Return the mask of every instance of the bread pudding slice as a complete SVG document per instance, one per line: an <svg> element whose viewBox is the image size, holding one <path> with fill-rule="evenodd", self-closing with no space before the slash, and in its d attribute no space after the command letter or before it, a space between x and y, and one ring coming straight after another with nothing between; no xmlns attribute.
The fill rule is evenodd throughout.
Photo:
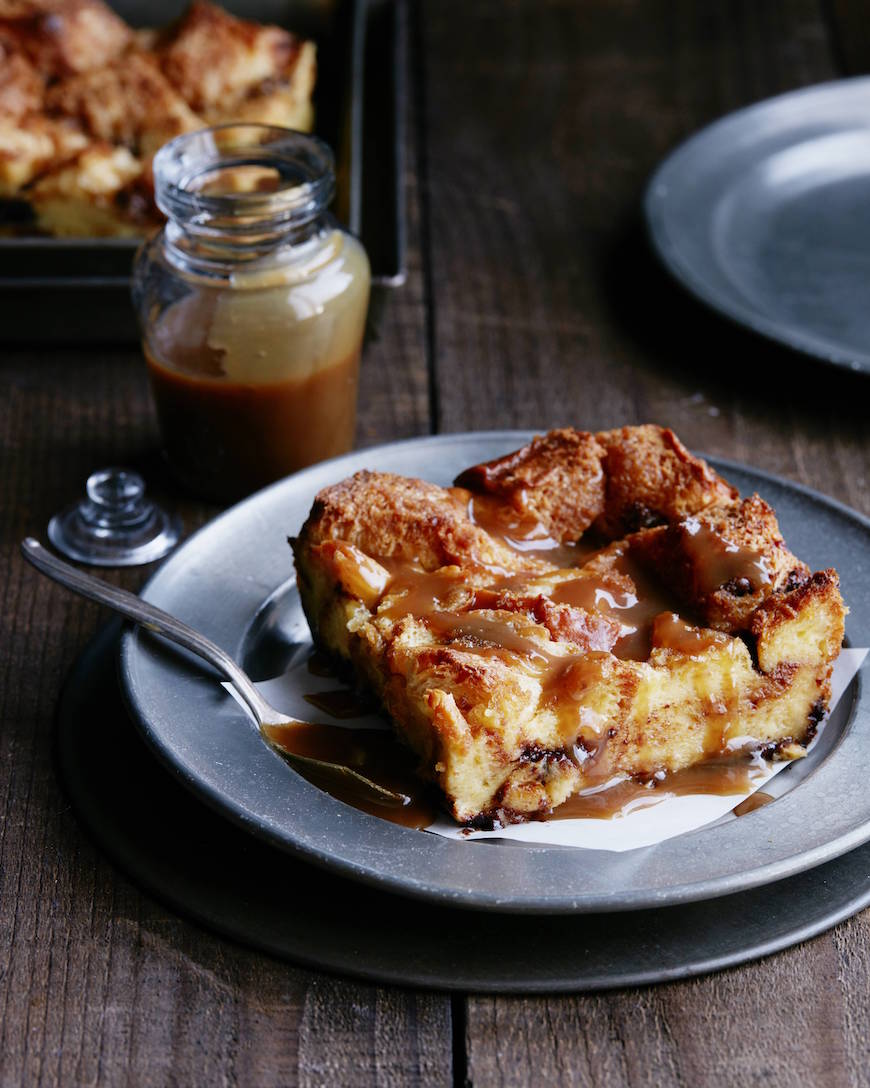
<svg viewBox="0 0 870 1088"><path fill-rule="evenodd" d="M845 611L835 570L814 573L787 550L772 511L757 495L741 501L735 489L662 428L650 426L593 434L568 430L550 432L516 453L462 473L453 489L383 473L360 473L320 492L293 548L302 603L317 645L349 665L360 684L377 694L400 739L416 753L421 776L437 784L454 819L481 828L544 817L573 794L633 776L645 778L748 752L800 754L828 704L830 672L842 642Z"/></svg>

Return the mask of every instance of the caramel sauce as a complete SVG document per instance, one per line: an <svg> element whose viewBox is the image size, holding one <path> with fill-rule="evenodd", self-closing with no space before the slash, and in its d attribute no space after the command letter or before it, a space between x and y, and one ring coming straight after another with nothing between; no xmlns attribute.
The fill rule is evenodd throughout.
<svg viewBox="0 0 870 1088"><path fill-rule="evenodd" d="M684 544L694 566L697 590L703 595L709 594L726 585L732 585L741 593L755 592L763 586L771 583L771 577L764 556L759 552L738 546L702 524L695 518L690 517L683 523L686 533Z"/></svg>
<svg viewBox="0 0 870 1088"><path fill-rule="evenodd" d="M263 727L263 732L272 744L286 752L349 767L386 789L404 795L409 801L404 805L379 804L363 794L352 780L340 780L315 768L295 767L305 778L328 794L358 809L409 828L423 829L433 822L439 809L431 791L417 776L413 756L399 745L390 732L370 729L358 729L322 724L299 723L288 725L269 725Z"/></svg>
<svg viewBox="0 0 870 1088"><path fill-rule="evenodd" d="M622 634L610 652L623 660L648 660L652 646L654 621L662 612L673 613L678 611L679 606L673 595L638 563L623 553L617 560L614 570L629 577L635 586L634 592L627 591L616 578L604 574L579 578L559 584L552 593L552 599L556 602L598 612L619 622Z"/></svg>
<svg viewBox="0 0 870 1088"><path fill-rule="evenodd" d="M663 612L655 618L653 625L653 641L656 646L674 650L689 656L698 655L715 646L729 642L728 635L711 629L700 629L687 623L674 612Z"/></svg>
<svg viewBox="0 0 870 1088"><path fill-rule="evenodd" d="M304 695L305 700L311 705L340 720L357 718L371 712L372 704L352 690L342 689L308 694Z"/></svg>
<svg viewBox="0 0 870 1088"><path fill-rule="evenodd" d="M533 516L514 505L492 495L473 495L459 488L452 488L452 493L458 497L467 496L467 509L470 520L484 530L492 537L512 550L534 559L544 559L561 569L583 565L598 548L594 545L583 541L563 543L551 537L546 529ZM522 506L521 492L516 500Z"/></svg>
<svg viewBox="0 0 870 1088"><path fill-rule="evenodd" d="M555 810L549 819L610 819L620 817L675 796L704 795L728 796L748 794L757 778L759 762L743 757L733 757L728 760L704 762L685 769L667 774L661 772L645 781L628 778L582 791L572 796ZM759 794L751 794L738 808L752 801Z"/></svg>
<svg viewBox="0 0 870 1088"><path fill-rule="evenodd" d="M435 631L452 639L464 641L472 649L504 651L522 658L528 658L540 668L546 669L555 664L560 664L569 659L551 653L536 641L521 635L508 623L476 614L458 614L443 612L432 612L426 618L428 625Z"/></svg>
<svg viewBox="0 0 870 1088"><path fill-rule="evenodd" d="M774 801L774 797L767 793L759 790L737 805L733 810L734 814L739 817L746 815Z"/></svg>
<svg viewBox="0 0 870 1088"><path fill-rule="evenodd" d="M386 590L386 594L396 594L398 598L395 602L382 610L379 614L391 619L398 619L404 616L426 617L441 608L448 595L464 582L462 573L451 569L428 572L394 560L386 559L380 561L391 573L391 579Z"/></svg>
<svg viewBox="0 0 870 1088"><path fill-rule="evenodd" d="M343 453L353 445L359 350L321 369L281 381L258 383L237 382L214 376L204 364L199 374L186 374L162 363L146 348L145 353L166 453L179 479L202 494L219 498L239 497L314 462Z"/></svg>

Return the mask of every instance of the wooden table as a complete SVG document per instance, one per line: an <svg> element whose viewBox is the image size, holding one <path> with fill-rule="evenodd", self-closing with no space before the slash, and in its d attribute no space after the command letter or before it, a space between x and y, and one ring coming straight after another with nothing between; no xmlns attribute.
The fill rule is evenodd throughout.
<svg viewBox="0 0 870 1088"><path fill-rule="evenodd" d="M637 207L648 172L682 137L734 107L798 86L858 71L870 61L870 38L861 7L836 0L740 3L723 0L433 0L414 9L407 193L410 221L410 273L393 297L365 360L359 430L361 446L426 432L571 424L591 429L652 420L671 425L691 447L749 462L813 486L870 514L868 381L824 369L728 326L682 295L647 255ZM443 995L365 985L289 966L211 935L168 912L120 875L82 834L56 782L51 760L52 715L65 672L105 615L36 575L17 556L17 543L27 532L43 535L49 516L78 493L90 469L117 462L139 466L193 529L217 511L182 498L162 478L142 360L135 349L4 350L2 357L0 512L6 568L0 614L0 806L0 1085L330 1085L409 1084L854 1085L870 1083L870 912L766 961L694 981L592 996L509 998ZM147 570L108 575L136 589Z"/></svg>

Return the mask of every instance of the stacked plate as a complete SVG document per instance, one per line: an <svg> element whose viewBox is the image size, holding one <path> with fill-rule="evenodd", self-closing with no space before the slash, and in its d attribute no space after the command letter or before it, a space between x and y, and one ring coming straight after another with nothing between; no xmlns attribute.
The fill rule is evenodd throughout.
<svg viewBox="0 0 870 1088"><path fill-rule="evenodd" d="M810 756L776 777L776 800L755 812L641 849L618 853L493 841L456 841L400 827L348 807L305 782L263 743L254 727L201 665L137 628L120 637L120 686L138 731L108 710L116 645L108 633L91 649L67 687L61 707L60 760L65 781L86 824L119 864L172 906L227 934L288 958L374 979L446 988L528 991L596 988L685 976L763 955L825 929L870 902L870 816L870 714L858 674ZM502 455L529 440L528 432L491 432L420 439L356 453L296 474L236 506L190 539L150 580L142 596L201 630L263 679L305 653L311 639L298 602L286 537L299 529L318 489L363 468L417 475L445 485L465 466ZM852 645L870 644L870 521L811 491L740 466L712 461L745 494L756 490L774 506L790 548L816 568L836 565L841 573Z"/></svg>

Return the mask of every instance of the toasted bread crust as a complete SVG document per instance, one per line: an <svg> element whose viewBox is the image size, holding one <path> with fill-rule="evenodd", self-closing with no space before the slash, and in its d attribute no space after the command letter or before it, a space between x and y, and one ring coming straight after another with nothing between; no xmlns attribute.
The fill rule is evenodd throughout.
<svg viewBox="0 0 870 1088"><path fill-rule="evenodd" d="M309 131L313 125L312 93L316 74L316 47L281 28L238 19L214 5L197 0L177 23L163 31L133 31L101 0L0 0L0 196L30 202L39 231L64 235L136 235L149 232L162 221L154 201L151 160L160 147L175 136L214 124L257 122ZM137 158L136 180L129 181L130 170L116 171L118 187L112 194L103 188L98 203L90 199L93 188L82 165L108 161L107 146ZM112 171L100 169L103 185Z"/></svg>
<svg viewBox="0 0 870 1088"><path fill-rule="evenodd" d="M502 458L467 469L455 481L473 492L491 494L534 516L557 539L574 542L593 525L606 539L615 539L640 529L668 522L718 503L729 502L737 497L737 491L701 460L693 456L669 429L648 425L591 434L566 428L537 437L528 445Z"/></svg>
<svg viewBox="0 0 870 1088"><path fill-rule="evenodd" d="M122 144L135 153L141 153L147 139L155 149L172 136L202 127L202 122L167 80L154 60L145 54L134 51L112 64L62 80L49 89L46 96L46 107L55 114L76 119L95 139L109 143Z"/></svg>
<svg viewBox="0 0 870 1088"><path fill-rule="evenodd" d="M98 68L116 59L133 40L133 32L107 5L97 0L13 0L0 7L0 38L25 55L46 79L54 79Z"/></svg>
<svg viewBox="0 0 870 1088"><path fill-rule="evenodd" d="M164 37L157 50L164 73L194 110L206 110L220 104L225 109L242 100L251 90L267 81L285 78L292 68L301 48L301 41L287 31L275 26L265 26L235 17L215 5L196 0L177 24Z"/></svg>

